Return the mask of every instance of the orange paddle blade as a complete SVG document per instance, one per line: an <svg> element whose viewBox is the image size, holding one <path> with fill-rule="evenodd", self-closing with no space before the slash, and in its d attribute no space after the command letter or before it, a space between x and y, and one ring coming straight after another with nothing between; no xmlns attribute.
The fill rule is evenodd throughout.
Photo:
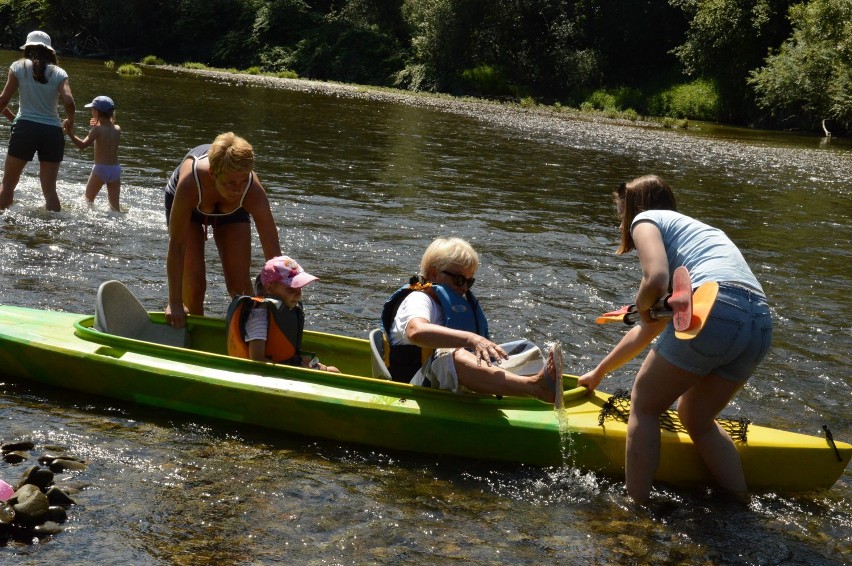
<svg viewBox="0 0 852 566"><path fill-rule="evenodd" d="M629 313L632 306L628 305L624 306L617 310L604 313L596 318L596 323L601 324L605 323L618 322L623 322L625 315Z"/></svg>
<svg viewBox="0 0 852 566"><path fill-rule="evenodd" d="M692 313L691 322L686 330L678 331L676 329L675 334L677 338L687 340L695 338L702 330L711 312L717 296L719 286L717 282L705 282L695 292L692 297Z"/></svg>
<svg viewBox="0 0 852 566"><path fill-rule="evenodd" d="M676 331L685 331L691 326L693 306L692 285L689 273L685 266L680 266L674 271L672 288L673 286L672 294L667 298L667 303L672 312L673 324Z"/></svg>

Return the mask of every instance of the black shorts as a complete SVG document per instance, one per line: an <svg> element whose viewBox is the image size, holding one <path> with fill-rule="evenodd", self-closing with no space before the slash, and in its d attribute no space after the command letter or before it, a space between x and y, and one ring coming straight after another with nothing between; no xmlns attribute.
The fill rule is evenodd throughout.
<svg viewBox="0 0 852 566"><path fill-rule="evenodd" d="M195 209L192 209L191 222L206 226L210 225L214 226L235 223L250 223L250 216L243 208L239 208L231 214L220 216L211 216L200 213ZM174 199L174 195L166 191L165 196L165 207L167 226L168 226L171 211Z"/></svg>
<svg viewBox="0 0 852 566"><path fill-rule="evenodd" d="M12 125L7 155L27 161L32 161L35 154L38 153L40 162L62 162L64 157L65 136L61 127L39 123L27 120L20 120Z"/></svg>

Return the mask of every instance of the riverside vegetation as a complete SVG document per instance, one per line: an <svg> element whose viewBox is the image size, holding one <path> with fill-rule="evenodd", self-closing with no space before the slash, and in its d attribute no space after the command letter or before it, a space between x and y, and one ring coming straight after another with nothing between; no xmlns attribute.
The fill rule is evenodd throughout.
<svg viewBox="0 0 852 566"><path fill-rule="evenodd" d="M40 28L50 33L61 54L135 61L149 54L165 62L192 61L205 68L242 69L251 74L263 74L515 101L525 107L546 104L557 109L572 108L630 119L651 115L677 120L707 120L746 125L848 135L852 125L852 0L619 0L316 0L126 0L12 0L0 3L0 37L5 46L16 50L28 30Z"/></svg>

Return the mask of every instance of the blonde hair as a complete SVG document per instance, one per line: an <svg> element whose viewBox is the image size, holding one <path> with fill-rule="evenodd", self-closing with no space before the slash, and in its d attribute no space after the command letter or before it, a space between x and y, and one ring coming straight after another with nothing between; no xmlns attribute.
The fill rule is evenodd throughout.
<svg viewBox="0 0 852 566"><path fill-rule="evenodd" d="M208 158L210 166L210 172L216 178L225 170L230 171L251 172L254 167L254 155L252 146L244 139L231 132L225 132L216 137L208 152Z"/></svg>
<svg viewBox="0 0 852 566"><path fill-rule="evenodd" d="M420 274L423 278L427 278L429 269L434 268L440 272L454 264L477 271L479 265L479 257L477 253L469 243L461 238L452 237L450 238L437 238L426 249L422 257L420 265Z"/></svg>

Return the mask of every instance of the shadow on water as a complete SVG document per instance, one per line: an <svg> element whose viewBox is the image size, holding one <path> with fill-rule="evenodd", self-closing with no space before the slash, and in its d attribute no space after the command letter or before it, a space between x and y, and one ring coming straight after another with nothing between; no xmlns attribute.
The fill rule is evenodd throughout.
<svg viewBox="0 0 852 566"><path fill-rule="evenodd" d="M437 235L452 234L470 239L482 255L476 287L498 341L523 336L540 343L557 339L563 346L569 373L586 372L620 336L619 330L594 324L596 314L630 302L640 275L635 257L615 257L617 223L608 193L622 181L640 173L658 172L674 185L682 210L723 228L741 247L768 292L776 321L774 346L766 362L726 411L761 424L818 435L826 422L839 440L852 440L849 400L852 383L846 352L852 351L849 263L852 238L849 203L852 154L844 141L821 146L816 138L704 126L686 132L600 124L500 108L449 107L441 110L338 95L294 92L172 73L120 78L97 62L62 58L79 104L103 93L116 100L123 137L122 214L110 214L100 202L91 210L80 202L92 155L68 146L59 184L63 213L45 213L34 165L25 170L13 208L0 214L0 281L3 303L91 314L98 285L106 279L124 280L147 308L161 311L165 302L165 226L161 187L186 150L232 128L256 147L258 174L269 194L284 250L321 278L304 293L310 329L363 337L375 325L384 299L416 270L423 248ZM714 494L659 487L648 510L629 506L620 481L582 473L568 466L548 469L392 453L248 428L39 388L5 378L0 403L5 425L1 440L22 437L70 446L90 460L88 469L70 478L86 485L63 533L36 545L12 545L0 551L20 561L155 564L241 563L390 563L843 564L852 561L852 472L847 470L832 490L810 494L756 494L745 509ZM228 304L216 251L207 244L207 313L222 317ZM629 388L638 365L635 361L606 380L605 391ZM19 474L17 467L1 467L0 476L8 482ZM252 267L259 269L262 255L255 240ZM0 152L5 151L8 130L0 128Z"/></svg>

